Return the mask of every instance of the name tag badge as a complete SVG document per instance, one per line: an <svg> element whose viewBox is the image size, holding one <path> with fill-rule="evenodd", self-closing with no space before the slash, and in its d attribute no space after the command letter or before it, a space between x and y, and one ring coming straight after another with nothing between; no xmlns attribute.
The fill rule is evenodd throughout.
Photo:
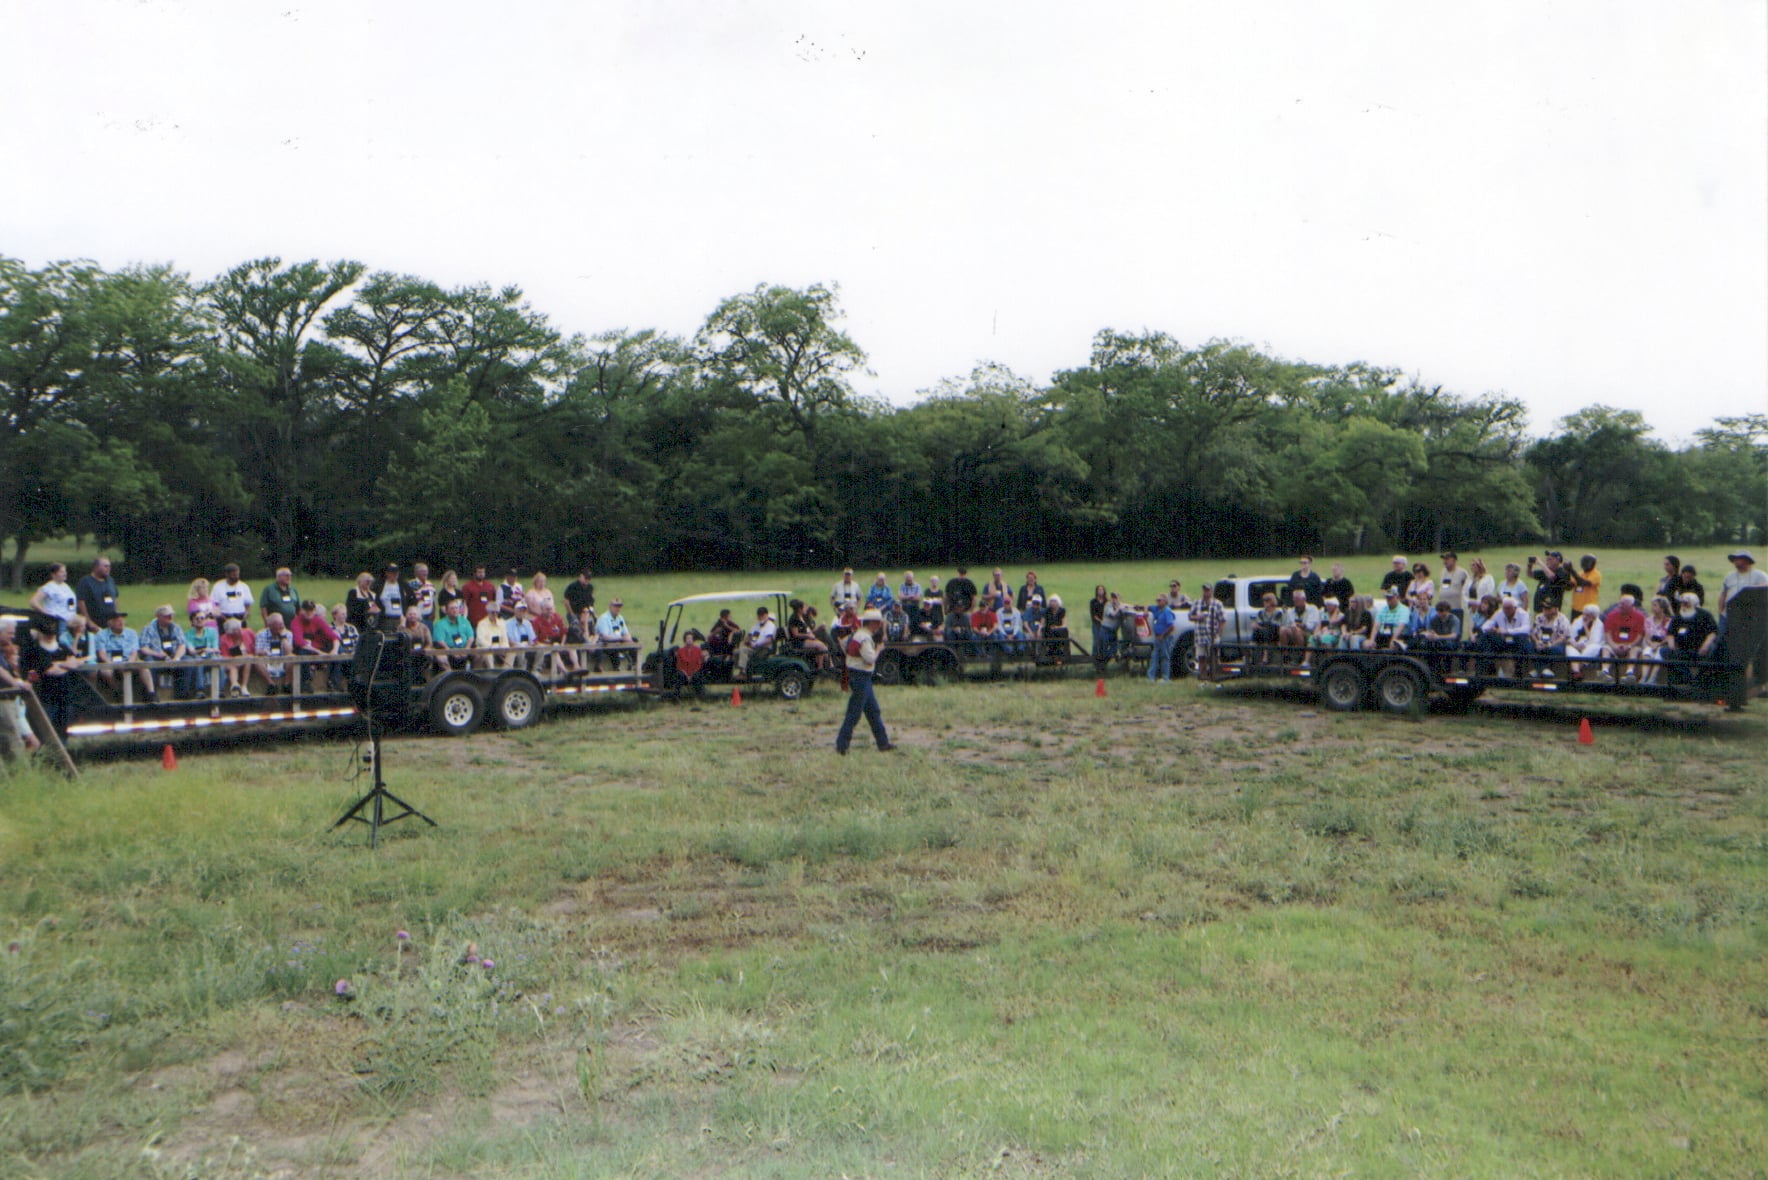
<svg viewBox="0 0 1768 1180"><path fill-rule="evenodd" d="M114 597L108 596L103 598L103 603L108 606L113 604L115 600Z"/></svg>

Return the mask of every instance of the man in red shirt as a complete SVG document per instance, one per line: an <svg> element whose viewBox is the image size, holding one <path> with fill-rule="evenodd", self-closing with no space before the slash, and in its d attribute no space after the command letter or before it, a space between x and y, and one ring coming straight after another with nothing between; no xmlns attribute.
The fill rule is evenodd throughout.
<svg viewBox="0 0 1768 1180"><path fill-rule="evenodd" d="M468 620L476 627L493 609L492 605L498 601L498 593L496 585L488 580L485 566L481 565L474 567L473 578L462 587Z"/></svg>
<svg viewBox="0 0 1768 1180"><path fill-rule="evenodd" d="M1610 609L1603 621L1606 655L1622 661L1633 661L1639 659L1643 649L1647 619L1637 606L1632 594L1623 594L1616 606ZM1606 671L1621 680L1636 679L1641 668L1636 664L1623 663L1609 666Z"/></svg>
<svg viewBox="0 0 1768 1180"><path fill-rule="evenodd" d="M537 643L551 645L562 644L565 640L567 632L565 621L556 611L556 607L552 602L542 601L539 611L531 621ZM549 652L547 659L555 676L575 669L575 659L570 652Z"/></svg>
<svg viewBox="0 0 1768 1180"><path fill-rule="evenodd" d="M337 653L339 640L336 632L312 600L302 600L293 623L294 648L297 655L330 655ZM326 677L328 665L301 665L302 679L311 689L315 672L321 677ZM319 691L328 691L329 685L322 685Z"/></svg>

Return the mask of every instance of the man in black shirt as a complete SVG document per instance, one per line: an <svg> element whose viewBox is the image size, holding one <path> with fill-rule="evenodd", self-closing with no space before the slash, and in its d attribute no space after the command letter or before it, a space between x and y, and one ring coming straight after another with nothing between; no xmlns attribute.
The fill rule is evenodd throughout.
<svg viewBox="0 0 1768 1180"><path fill-rule="evenodd" d="M576 579L567 585L565 594L571 617L579 617L584 610L593 608L595 601L594 588L592 578L592 570L586 566L580 572Z"/></svg>
<svg viewBox="0 0 1768 1180"><path fill-rule="evenodd" d="M119 591L116 583L111 576L111 563L109 557L99 556L93 563L90 573L82 578L76 586L76 601L78 611L87 618L94 627L103 627L119 610Z"/></svg>
<svg viewBox="0 0 1768 1180"><path fill-rule="evenodd" d="M1342 563L1334 563L1331 568L1331 576L1323 583L1323 598L1336 598L1343 609L1348 611L1355 592L1353 584L1346 575Z"/></svg>
<svg viewBox="0 0 1768 1180"><path fill-rule="evenodd" d="M1718 626L1714 616L1700 605L1700 600L1691 592L1684 592L1679 596L1677 613L1672 620L1669 631L1669 643L1664 652L1670 664L1671 683L1690 683L1693 670L1676 666L1709 657L1716 643Z"/></svg>
<svg viewBox="0 0 1768 1180"><path fill-rule="evenodd" d="M1299 590L1303 591L1309 604L1318 607L1323 606L1325 596L1324 589L1324 582L1314 569L1312 556L1303 554L1299 560L1299 568L1291 574L1287 587L1292 596L1294 591Z"/></svg>
<svg viewBox="0 0 1768 1180"><path fill-rule="evenodd" d="M1391 570L1383 576L1380 586L1383 596L1389 587L1397 589L1402 600L1406 597L1408 587L1412 579L1408 559L1402 555L1396 555L1393 559Z"/></svg>
<svg viewBox="0 0 1768 1180"><path fill-rule="evenodd" d="M975 600L977 591L975 583L967 577L967 567L961 566L956 568L958 576L952 579L946 586L946 598L948 615L967 615L971 610Z"/></svg>
<svg viewBox="0 0 1768 1180"><path fill-rule="evenodd" d="M1534 599L1534 613L1539 614L1549 603L1563 609L1565 596L1572 583L1572 570L1559 551L1548 551L1545 555L1544 568L1538 568L1533 555L1528 560L1529 573L1539 584Z"/></svg>

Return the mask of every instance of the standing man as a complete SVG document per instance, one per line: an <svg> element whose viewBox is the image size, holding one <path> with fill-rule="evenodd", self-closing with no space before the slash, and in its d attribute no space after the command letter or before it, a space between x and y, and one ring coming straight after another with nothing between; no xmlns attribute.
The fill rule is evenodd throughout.
<svg viewBox="0 0 1768 1180"><path fill-rule="evenodd" d="M213 588L212 594L223 628L227 620L239 620L242 629L249 629L249 612L254 600L250 586L240 580L240 566L230 562L224 569L224 580Z"/></svg>
<svg viewBox="0 0 1768 1180"><path fill-rule="evenodd" d="M585 565L573 581L566 586L565 593L569 616L573 618L581 618L585 610L593 610L595 603L595 596L591 568Z"/></svg>
<svg viewBox="0 0 1768 1180"><path fill-rule="evenodd" d="M1150 620L1152 635L1152 644L1147 677L1150 682L1171 681L1171 660L1176 641L1177 618L1170 607L1167 595L1163 593L1157 596Z"/></svg>
<svg viewBox="0 0 1768 1180"><path fill-rule="evenodd" d="M1768 587L1768 573L1756 568L1752 554L1748 551L1741 550L1727 555L1733 566L1733 571L1724 577L1718 602L1718 610L1722 628L1732 600L1739 591L1750 588Z"/></svg>
<svg viewBox="0 0 1768 1180"><path fill-rule="evenodd" d="M1470 577L1469 572L1459 566L1457 554L1451 550L1440 555L1444 565L1437 602L1447 604L1450 612L1456 622L1456 637L1460 636L1464 627L1466 598Z"/></svg>
<svg viewBox="0 0 1768 1180"><path fill-rule="evenodd" d="M1226 613L1220 602L1216 599L1214 586L1206 581L1202 587L1200 600L1192 607L1189 616L1195 627L1195 642L1200 668L1206 677L1213 677L1216 670L1217 648L1219 638L1225 625Z"/></svg>
<svg viewBox="0 0 1768 1180"><path fill-rule="evenodd" d="M437 618L436 607L437 590L430 580L430 569L424 561L414 563L412 586L414 603L419 609L426 626L433 626Z"/></svg>
<svg viewBox="0 0 1768 1180"><path fill-rule="evenodd" d="M862 588L855 582L852 568L845 568L842 573L841 579L834 584L830 596L830 601L834 616L838 619L851 610L858 610L863 596Z"/></svg>
<svg viewBox="0 0 1768 1180"><path fill-rule="evenodd" d="M957 569L957 576L948 583L946 589L946 603L948 616L967 616L971 611L977 595L977 588L973 580L967 577L967 567L960 565Z"/></svg>
<svg viewBox="0 0 1768 1180"><path fill-rule="evenodd" d="M76 588L76 609L96 628L102 628L113 615L120 613L118 587L111 575L111 563L109 557L101 556L94 560L90 573L82 578Z"/></svg>
<svg viewBox="0 0 1768 1180"><path fill-rule="evenodd" d="M860 626L845 642L845 664L850 691L847 709L836 739L835 748L838 755L846 756L859 719L863 713L881 753L895 748L889 739L873 687L873 681L879 642L884 626L883 614L874 609L867 609L860 616Z"/></svg>
<svg viewBox="0 0 1768 1180"><path fill-rule="evenodd" d="M1410 566L1408 559L1403 555L1395 555L1389 572L1384 575L1380 583L1380 588L1384 594L1389 587L1397 588L1403 598L1411 581Z"/></svg>
<svg viewBox="0 0 1768 1180"><path fill-rule="evenodd" d="M488 613L494 613L491 605L497 601L497 586L488 580L486 566L480 565L474 568L473 577L463 588L465 607L468 620L476 629Z"/></svg>
<svg viewBox="0 0 1768 1180"><path fill-rule="evenodd" d="M1298 590L1303 591L1308 603L1316 607L1323 606L1325 595L1325 582L1314 569L1311 555L1304 554L1299 557L1298 567L1290 576L1287 586L1291 593Z"/></svg>
<svg viewBox="0 0 1768 1180"><path fill-rule="evenodd" d="M270 615L274 613L282 616L286 628L292 628L300 608L300 598L292 584L292 571L286 567L276 569L274 581L265 587L259 602L262 621L268 625Z"/></svg>

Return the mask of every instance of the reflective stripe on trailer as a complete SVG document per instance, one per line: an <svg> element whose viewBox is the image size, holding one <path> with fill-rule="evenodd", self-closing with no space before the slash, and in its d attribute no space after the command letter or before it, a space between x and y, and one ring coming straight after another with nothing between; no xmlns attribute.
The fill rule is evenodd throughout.
<svg viewBox="0 0 1768 1180"><path fill-rule="evenodd" d="M78 723L69 727L69 737L101 736L117 734L198 729L242 723L326 720L354 716L357 712L352 705L338 708L315 710L297 710L285 713L245 713L214 716L109 723L97 722Z"/></svg>
<svg viewBox="0 0 1768 1180"><path fill-rule="evenodd" d="M553 695L575 695L579 694L633 691L638 690L641 686L634 684L617 684L613 685L588 686L576 685L552 687L547 690Z"/></svg>

